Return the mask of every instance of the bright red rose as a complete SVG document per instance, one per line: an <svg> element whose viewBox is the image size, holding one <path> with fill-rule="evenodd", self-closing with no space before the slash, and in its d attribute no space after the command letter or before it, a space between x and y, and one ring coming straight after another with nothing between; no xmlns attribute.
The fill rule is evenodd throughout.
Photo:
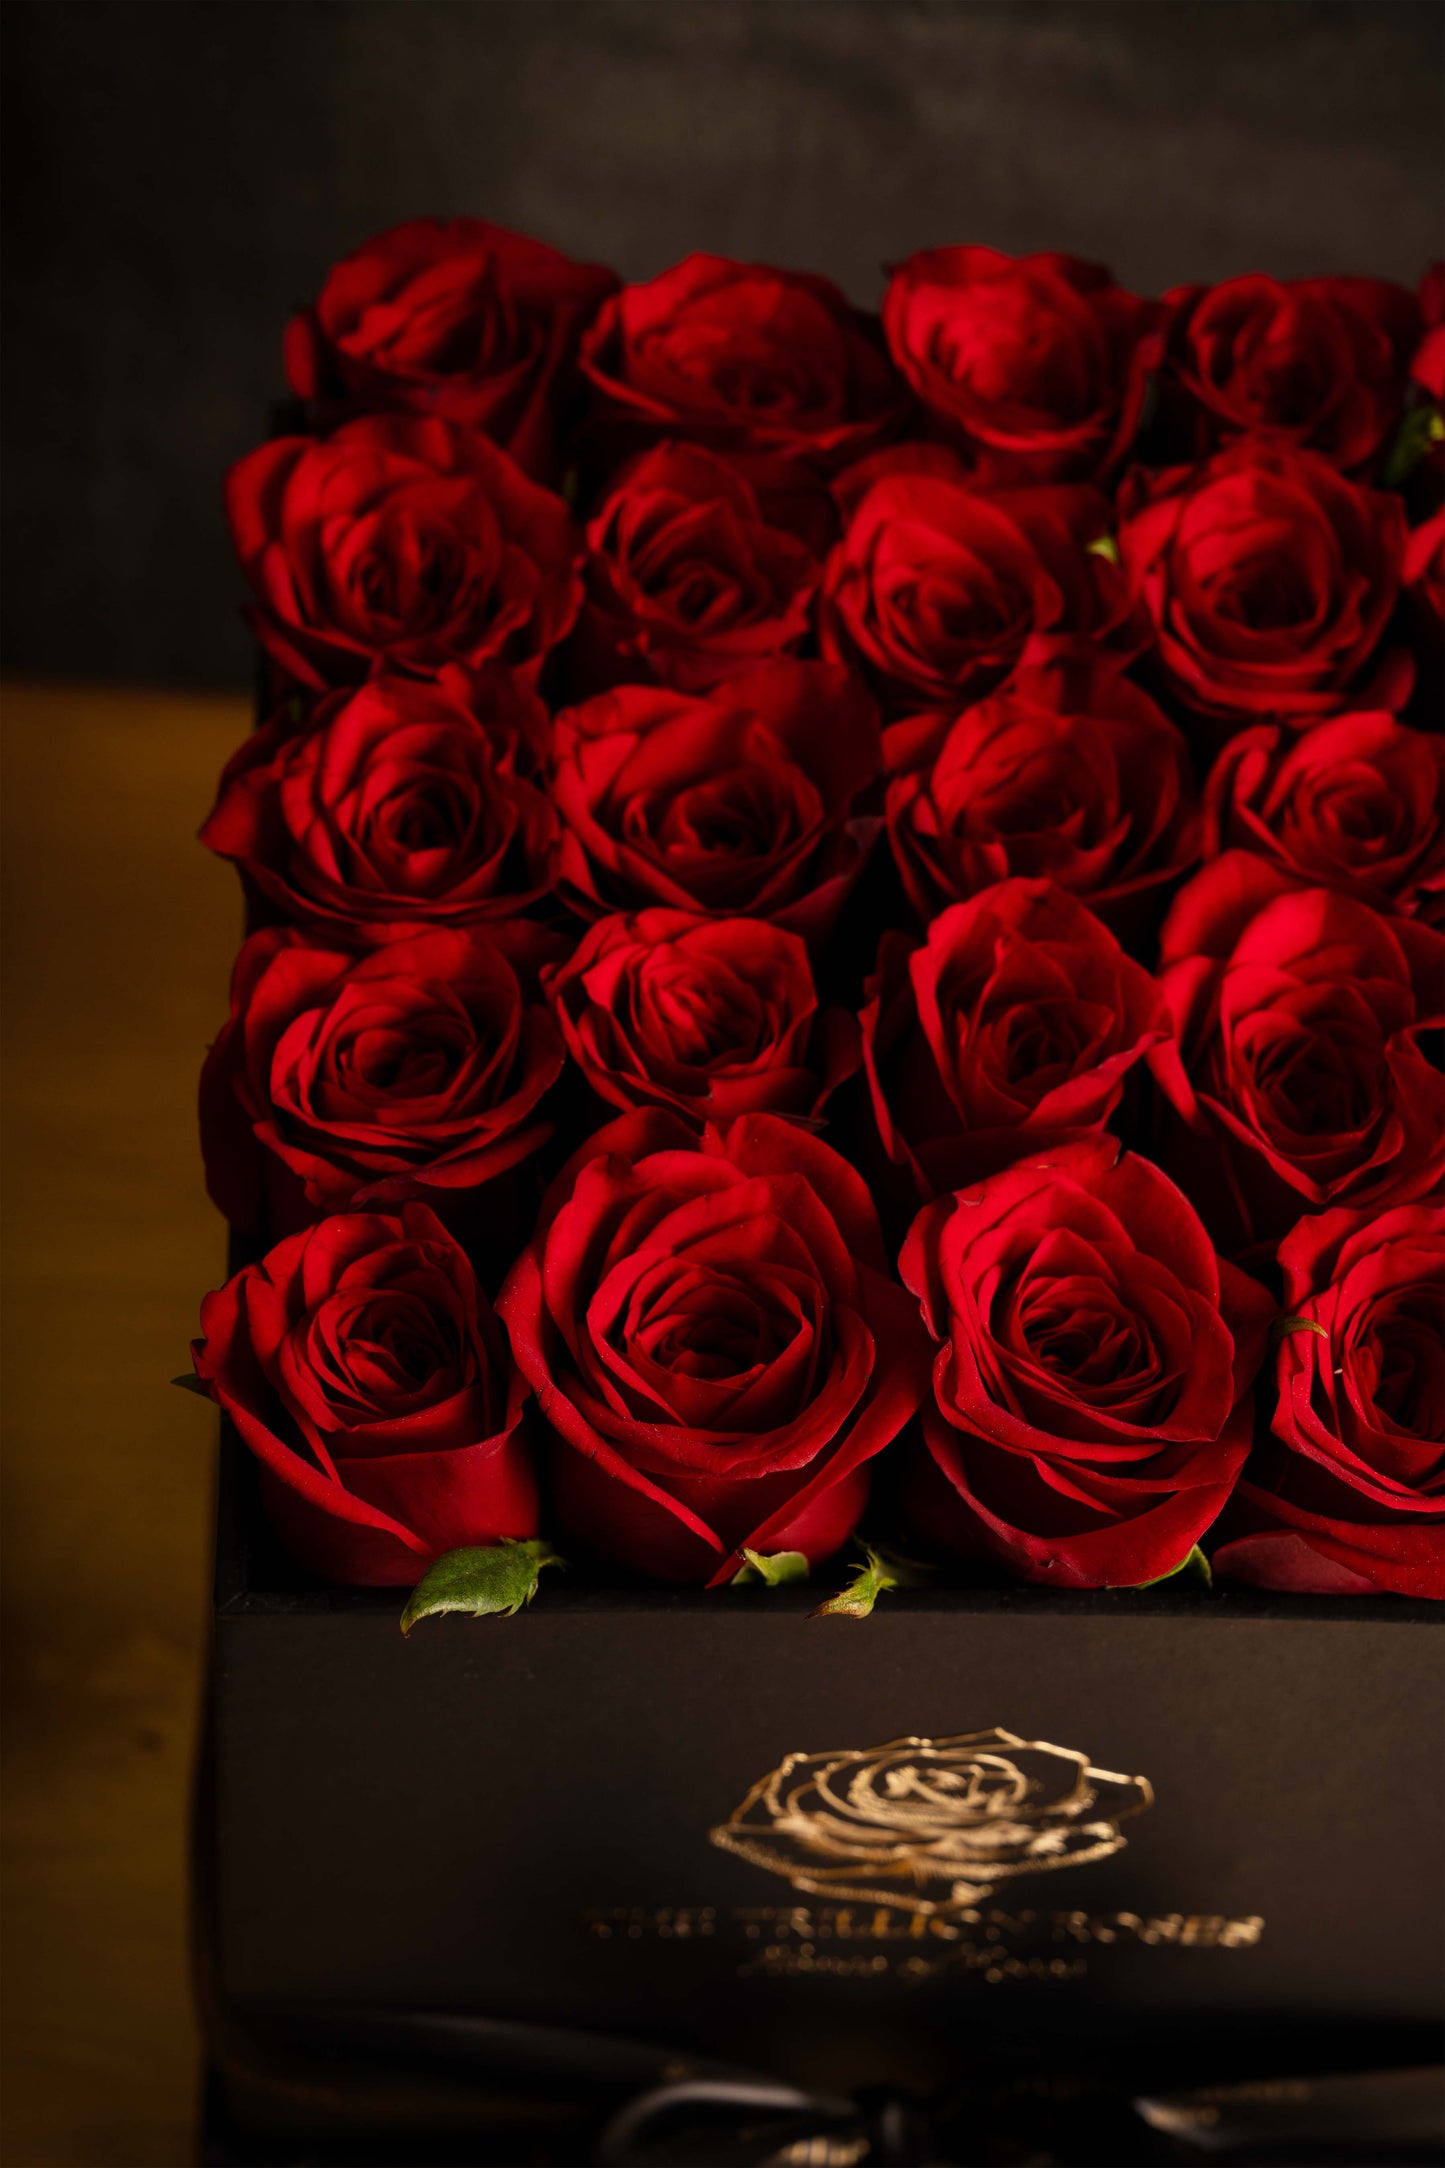
<svg viewBox="0 0 1445 2168"><path fill-rule="evenodd" d="M1044 660L1055 648L1084 639L1121 641L1129 612L1127 585L1117 567L1090 546L1106 536L1112 516L1108 502L1092 488L1060 486L985 493L974 487L956 459L940 447L909 447L881 454L844 476L838 489L849 522L826 567L820 616L823 653L856 666L891 717L957 709L993 690L1023 663Z"/></svg>
<svg viewBox="0 0 1445 2168"><path fill-rule="evenodd" d="M815 940L824 937L871 847L877 821L857 815L855 804L880 773L881 749L876 712L849 672L825 663L779 662L696 698L654 688L624 686L558 715L553 732L553 795L562 819L561 878L571 902L589 917L655 903L716 916L765 918Z"/></svg>
<svg viewBox="0 0 1445 2168"><path fill-rule="evenodd" d="M536 1534L537 1491L520 1419L527 1392L465 1254L427 1207L413 1201L392 1214L354 1213L333 1217L288 1238L204 1299L193 1359L197 1373L259 1464L267 1512L292 1553L324 1578L355 1585L411 1585L446 1550Z"/></svg>
<svg viewBox="0 0 1445 2168"><path fill-rule="evenodd" d="M893 272L882 309L885 333L894 358L941 434L958 447L981 481L1007 483L1093 478L1109 471L1125 453L1138 427L1149 374L1160 352L1161 307L1118 288L1104 268L1055 252L1012 258L980 245L931 250L912 256Z"/></svg>
<svg viewBox="0 0 1445 2168"><path fill-rule="evenodd" d="M1242 439L1200 467L1132 474L1125 483L1117 547L1157 631L1156 663L1171 694L1193 711L1232 728L1251 720L1281 719L1300 727L1324 715L1362 706L1399 709L1410 692L1412 672L1406 652L1381 648L1399 591L1406 523L1398 496L1360 489L1320 456L1269 440Z"/></svg>
<svg viewBox="0 0 1445 2168"><path fill-rule="evenodd" d="M871 319L851 307L839 289L820 277L696 254L649 282L625 287L603 305L582 346L582 370L590 385L598 430L616 446L678 437L733 452L783 454L832 471L856 458L899 430L906 402Z"/></svg>
<svg viewBox="0 0 1445 2168"><path fill-rule="evenodd" d="M1317 452L1347 472L1362 473L1377 466L1399 420L1410 357L1418 334L1421 313L1413 295L1400 285L1363 277L1327 277L1288 281L1250 274L1210 287L1182 287L1164 296L1170 313L1166 378L1184 394L1198 454L1243 435L1267 436Z"/></svg>
<svg viewBox="0 0 1445 2168"><path fill-rule="evenodd" d="M819 566L799 535L770 522L762 495L768 463L760 463L749 480L735 464L695 446L670 442L654 447L626 470L588 527L587 599L570 650L574 676L589 691L630 679L647 679L690 692L703 692L725 679L800 648L809 636ZM776 480L785 489L792 470L782 468Z"/></svg>
<svg viewBox="0 0 1445 2168"><path fill-rule="evenodd" d="M885 933L861 1018L864 1058L878 1132L890 1160L906 1170L918 1197L928 1199L1104 1126L1119 1105L1131 1070L1169 1035L1167 1012L1155 983L1081 902L1045 882L1007 879L940 913L917 948L899 933Z"/></svg>
<svg viewBox="0 0 1445 2168"><path fill-rule="evenodd" d="M413 220L372 239L331 268L315 305L294 317L286 332L285 359L290 388L303 400L375 410L400 409L480 430L507 449L525 471L549 478L556 469L556 423L570 389L577 347L586 322L619 282L611 270L576 262L540 243L478 219Z"/></svg>
<svg viewBox="0 0 1445 2168"><path fill-rule="evenodd" d="M927 1389L927 1352L914 1307L888 1276L876 1214L861 1178L817 1137L768 1115L750 1115L701 1139L668 1114L623 1116L588 1141L549 1191L534 1240L515 1265L498 1302L518 1362L559 1442L552 1459L552 1492L564 1527L604 1554L650 1576L720 1585L740 1570L742 1548L802 1551L814 1567L845 1543L868 1501L868 1461L899 1434Z"/></svg>
<svg viewBox="0 0 1445 2168"><path fill-rule="evenodd" d="M1341 715L1298 735L1272 724L1238 733L1223 749L1208 779L1204 799L1206 860L1235 848L1259 853L1305 886L1328 885L1356 895L1379 910L1423 918L1438 925L1445 917L1445 741L1406 727L1387 713Z"/></svg>
<svg viewBox="0 0 1445 2168"><path fill-rule="evenodd" d="M316 687L355 682L385 668L431 677L450 664L506 663L534 681L545 655L569 631L580 601L579 540L563 501L533 483L489 439L436 420L389 414L355 420L325 438L283 437L261 447L233 466L227 481L227 510L241 566L257 598L249 617L267 652L301 683Z"/></svg>
<svg viewBox="0 0 1445 2168"><path fill-rule="evenodd" d="M1438 1205L1421 1203L1372 1214L1333 1211L1302 1219L1279 1247L1287 1314L1276 1357L1279 1390L1271 1444L1257 1450L1232 1500L1214 1568L1226 1576L1288 1593L1391 1593L1445 1600L1445 1216Z"/></svg>
<svg viewBox="0 0 1445 2168"><path fill-rule="evenodd" d="M430 926L457 927L515 914L547 893L556 874L557 820L548 797L514 765L547 717L539 702L501 671L473 705L463 705L459 686L386 676L324 698L299 730L285 711L250 738L223 772L217 803L201 831L201 842L239 865L249 892L275 913L324 940L375 945Z"/></svg>
<svg viewBox="0 0 1445 2168"><path fill-rule="evenodd" d="M1423 331L1411 363L1410 376L1435 405L1445 405L1445 263L1438 262L1429 267L1422 279L1419 291L1419 305Z"/></svg>
<svg viewBox="0 0 1445 2168"><path fill-rule="evenodd" d="M1252 1422L1251 1388L1275 1308L1261 1287L1217 1257L1189 1203L1157 1168L1101 1136L1006 1170L975 1187L925 1206L904 1245L899 1267L940 1347L909 1506L920 1535L961 1553L1000 1561L1025 1580L1061 1587L1133 1586L1177 1569L1225 1504L1248 1448Z"/></svg>
<svg viewBox="0 0 1445 2168"><path fill-rule="evenodd" d="M552 1134L540 1101L563 1067L563 1045L535 981L541 964L557 955L556 938L522 921L468 932L432 932L387 944L358 957L311 945L292 928L267 928L249 937L236 960L229 1017L207 1059L201 1079L201 1135L210 1195L234 1227L278 1231L349 1204L388 1204L419 1194L438 1206L448 1193L474 1189L515 1167Z"/></svg>
<svg viewBox="0 0 1445 2168"><path fill-rule="evenodd" d="M1424 1196L1439 1180L1445 1163L1440 1074L1427 1055L1424 1036L1441 1022L1445 938L1410 918L1384 918L1352 896L1321 888L1301 889L1288 873L1253 853L1231 850L1204 868L1176 897L1161 937L1161 984L1174 1021L1178 1047L1161 1055L1160 1077L1189 1133L1174 1138L1168 1156L1224 1248L1275 1241L1302 1213L1336 1205L1375 1209Z"/></svg>
<svg viewBox="0 0 1445 2168"><path fill-rule="evenodd" d="M1183 738L1146 695L1111 667L1068 666L1020 672L1007 688L957 716L929 767L893 777L885 797L889 839L910 901L924 923L947 902L963 899L1010 875L1047 879L1080 896L1122 938L1132 941L1146 925L1165 887L1191 866L1198 856L1198 819L1189 754Z"/></svg>
<svg viewBox="0 0 1445 2168"><path fill-rule="evenodd" d="M542 973L566 1046L595 1092L618 1108L663 1108L702 1128L760 1110L815 1124L831 1091L859 1065L852 1020L839 1010L820 1012L806 947L796 935L754 919L711 919L657 908L602 920L587 931L572 957Z"/></svg>

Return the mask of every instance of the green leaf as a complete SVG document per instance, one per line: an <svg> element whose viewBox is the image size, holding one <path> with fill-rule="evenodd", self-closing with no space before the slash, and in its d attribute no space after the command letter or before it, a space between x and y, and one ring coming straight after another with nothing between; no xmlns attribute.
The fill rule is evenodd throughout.
<svg viewBox="0 0 1445 2168"><path fill-rule="evenodd" d="M1086 545L1086 552L1098 556L1113 565L1118 566L1120 562L1120 554L1117 543L1113 536L1106 533L1095 538Z"/></svg>
<svg viewBox="0 0 1445 2168"><path fill-rule="evenodd" d="M1272 1328L1271 1344L1277 1347L1283 1338L1290 1333L1304 1331L1311 1332L1328 1341L1328 1330L1317 1322L1301 1315L1294 1315L1280 1318Z"/></svg>
<svg viewBox="0 0 1445 2168"><path fill-rule="evenodd" d="M173 1386L192 1392L209 1400L212 1396L206 1383L192 1371L175 1377L170 1381Z"/></svg>
<svg viewBox="0 0 1445 2168"><path fill-rule="evenodd" d="M535 1597L541 1570L551 1565L565 1570L565 1563L544 1539L504 1539L495 1546L458 1548L439 1557L418 1582L401 1614L401 1632L406 1636L420 1619L459 1612L470 1616L513 1615Z"/></svg>
<svg viewBox="0 0 1445 2168"><path fill-rule="evenodd" d="M1166 1573L1146 1582L1128 1585L1143 1588L1153 1587L1182 1577L1201 1581L1206 1587L1213 1587L1212 1571L1208 1559L1198 1544L1195 1544L1185 1557L1177 1566Z"/></svg>
<svg viewBox="0 0 1445 2168"><path fill-rule="evenodd" d="M887 1551L880 1551L864 1543L864 1562L855 1562L855 1578L836 1595L818 1606L808 1615L813 1618L836 1616L862 1619L870 1615L878 1596L886 1590L918 1585L929 1577L931 1568Z"/></svg>
<svg viewBox="0 0 1445 2168"><path fill-rule="evenodd" d="M1398 488L1427 455L1432 445L1445 441L1445 417L1438 408L1427 403L1413 408L1404 416L1385 463L1382 476L1383 487Z"/></svg>
<svg viewBox="0 0 1445 2168"><path fill-rule="evenodd" d="M798 1551L788 1551L767 1555L742 1547L742 1555L747 1563L732 1577L731 1586L749 1585L761 1582L772 1587L807 1581L811 1567L806 1554Z"/></svg>

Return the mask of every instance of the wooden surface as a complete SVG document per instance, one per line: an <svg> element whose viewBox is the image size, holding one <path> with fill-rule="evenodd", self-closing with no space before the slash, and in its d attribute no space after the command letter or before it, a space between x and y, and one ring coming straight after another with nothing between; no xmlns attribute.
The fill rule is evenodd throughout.
<svg viewBox="0 0 1445 2168"><path fill-rule="evenodd" d="M5 1624L4 2159L7 2168L182 2164L192 2159L198 2053L187 1979L185 1872L186 1824L207 1592L213 1424L205 1406L167 1383L184 1368L200 1295L223 1274L223 1232L203 1193L193 1116L196 1068L221 1016L240 915L234 877L193 843L222 761L247 728L242 701L13 684L4 691L5 1034L4 1051Z"/></svg>

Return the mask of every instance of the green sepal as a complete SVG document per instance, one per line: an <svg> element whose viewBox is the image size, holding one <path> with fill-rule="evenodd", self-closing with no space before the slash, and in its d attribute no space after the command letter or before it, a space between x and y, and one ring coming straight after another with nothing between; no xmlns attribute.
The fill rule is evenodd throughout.
<svg viewBox="0 0 1445 2168"><path fill-rule="evenodd" d="M760 1582L770 1586L779 1586L807 1581L811 1569L806 1554L799 1551L785 1551L767 1556L743 1546L741 1554L746 1562L732 1578L731 1586L753 1585Z"/></svg>
<svg viewBox="0 0 1445 2168"><path fill-rule="evenodd" d="M1197 1542L1178 1565L1164 1574L1142 1583L1127 1585L1142 1588L1151 1588L1179 1578L1198 1580L1206 1587L1213 1587L1212 1570L1207 1557Z"/></svg>
<svg viewBox="0 0 1445 2168"><path fill-rule="evenodd" d="M928 1577L930 1569L923 1565L863 1543L864 1561L855 1563L855 1578L833 1597L820 1604L808 1615L812 1618L837 1616L860 1619L870 1616L879 1595L887 1590L919 1585Z"/></svg>
<svg viewBox="0 0 1445 2168"><path fill-rule="evenodd" d="M401 1632L406 1636L419 1620L450 1612L474 1616L513 1615L536 1596L540 1572L551 1565L565 1570L565 1563L544 1539L503 1539L495 1546L457 1548L439 1557L417 1583L400 1617Z"/></svg>
<svg viewBox="0 0 1445 2168"><path fill-rule="evenodd" d="M1328 1341L1328 1330L1317 1322L1301 1315L1281 1317L1272 1327L1271 1342L1276 1348L1286 1335L1302 1331L1311 1332Z"/></svg>
<svg viewBox="0 0 1445 2168"><path fill-rule="evenodd" d="M1116 540L1111 534L1105 533L1095 538L1086 544L1086 553L1095 555L1115 566L1120 564L1120 553Z"/></svg>
<svg viewBox="0 0 1445 2168"><path fill-rule="evenodd" d="M1428 454L1432 446L1445 440L1445 417L1439 408L1428 403L1413 408L1404 416L1385 462L1382 477L1383 487L1394 489L1400 486Z"/></svg>
<svg viewBox="0 0 1445 2168"><path fill-rule="evenodd" d="M174 1386L192 1392L209 1400L213 1397L208 1386L194 1371L174 1377L170 1382Z"/></svg>

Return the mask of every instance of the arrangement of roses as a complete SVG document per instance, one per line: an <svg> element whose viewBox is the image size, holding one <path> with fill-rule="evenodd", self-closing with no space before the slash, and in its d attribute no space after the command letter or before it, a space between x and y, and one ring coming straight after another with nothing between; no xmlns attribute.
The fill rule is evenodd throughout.
<svg viewBox="0 0 1445 2168"><path fill-rule="evenodd" d="M1445 1121L1440 1052L1445 1023L1445 281L1241 278L1145 300L1074 258L942 247L892 270L878 318L819 278L700 255L635 286L486 222L408 223L339 263L285 338L293 405L281 433L232 469L226 502L264 664L262 725L229 763L202 839L239 868L250 925L200 1091L208 1186L252 1259L204 1303L194 1368L259 1466L263 1502L286 1546L330 1580L430 1588L429 1608L514 1608L557 1542L646 1576L717 1585L808 1577L866 1528L893 1540L827 1608L860 1616L878 1591L946 1558L1054 1588L1138 1587L1192 1567L1279 1591L1445 1596Z"/></svg>

